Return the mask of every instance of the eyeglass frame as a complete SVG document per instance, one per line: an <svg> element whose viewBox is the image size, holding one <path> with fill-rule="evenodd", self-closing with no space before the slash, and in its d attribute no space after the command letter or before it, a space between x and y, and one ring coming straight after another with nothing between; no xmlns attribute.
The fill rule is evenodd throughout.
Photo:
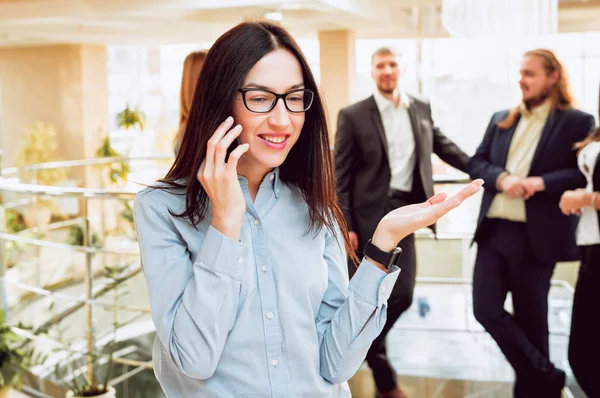
<svg viewBox="0 0 600 398"><path fill-rule="evenodd" d="M312 90L305 88L300 88L292 90L282 94L278 94L272 91L260 88L250 87L237 89L242 94L242 98L244 105L250 112L262 114L271 112L275 107L280 99L283 99L284 107L291 113L304 113L309 110L312 105L314 100L315 94ZM256 111L249 108L246 102L246 93L252 91L259 91L268 93L274 95L275 99L269 109L265 111ZM310 103L306 109L301 111L295 111L290 109L286 101L286 97L290 94L301 91L307 91L312 94L312 98Z"/></svg>

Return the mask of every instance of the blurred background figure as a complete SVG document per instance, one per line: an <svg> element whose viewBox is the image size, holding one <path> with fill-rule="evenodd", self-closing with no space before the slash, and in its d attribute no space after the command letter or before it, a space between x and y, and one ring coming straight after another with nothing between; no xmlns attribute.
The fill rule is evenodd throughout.
<svg viewBox="0 0 600 398"><path fill-rule="evenodd" d="M581 264L573 301L570 336L568 350L568 359L574 375L584 392L590 397L600 397L600 385L595 381L597 367L591 366L600 356L600 341L597 328L591 327L589 321L597 311L597 305L600 300L600 162L600 127L585 140L577 145L578 151L578 166L586 178L587 184L585 188L567 191L562 195L560 205L564 215L579 214L580 218L577 231L577 243L581 250ZM597 113L600 117L600 105Z"/></svg>
<svg viewBox="0 0 600 398"><path fill-rule="evenodd" d="M182 137L184 133L194 95L195 90L207 52L206 50L204 50L191 52L184 60L183 69L180 92L180 109L179 126L173 141L173 149L176 156L179 151Z"/></svg>
<svg viewBox="0 0 600 398"><path fill-rule="evenodd" d="M575 220L562 214L558 206L561 194L566 190L585 186L585 178L578 170L574 145L586 137L594 125L594 116L576 109L565 68L552 51L544 48L525 52L520 68L522 97L521 104L511 110L497 112L493 115L482 141L469 165L469 172L472 178L484 178L486 185L474 240L478 245L473 278L473 309L475 317L496 342L515 372L514 396L559 398L565 382L565 372L554 366L549 353L548 296L555 264L560 261L576 261L579 257L575 241ZM503 308L509 291L512 298L513 310L511 314Z"/></svg>

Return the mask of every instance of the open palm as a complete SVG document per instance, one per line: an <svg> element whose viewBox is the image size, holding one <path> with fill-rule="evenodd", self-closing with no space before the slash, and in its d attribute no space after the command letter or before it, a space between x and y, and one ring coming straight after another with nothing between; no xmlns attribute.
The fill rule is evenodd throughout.
<svg viewBox="0 0 600 398"><path fill-rule="evenodd" d="M473 181L455 195L449 198L445 193L436 194L425 202L401 207L393 210L383 217L378 226L373 240L383 240L386 247L393 248L400 240L419 229L424 228L433 224L450 211L458 206L465 200L477 193L483 184L483 180L479 179Z"/></svg>

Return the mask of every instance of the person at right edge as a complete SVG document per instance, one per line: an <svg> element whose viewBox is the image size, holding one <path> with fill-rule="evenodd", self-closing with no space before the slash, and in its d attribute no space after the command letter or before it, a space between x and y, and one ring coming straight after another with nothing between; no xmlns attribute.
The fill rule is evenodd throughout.
<svg viewBox="0 0 600 398"><path fill-rule="evenodd" d="M560 397L565 383L565 372L555 367L549 356L548 297L552 273L557 262L579 260L579 255L575 240L576 218L563 215L558 205L563 191L585 187L587 179L579 172L574 144L586 138L594 124L594 116L575 109L573 99L564 67L551 50L537 49L525 53L520 68L520 86L522 93L522 103L514 109L495 113L492 117L482 142L469 163L470 178L482 178L486 183L474 239L478 246L473 278L473 308L475 317L496 342L515 372L514 397ZM513 314L503 308L509 290L512 296Z"/></svg>
<svg viewBox="0 0 600 398"><path fill-rule="evenodd" d="M561 211L567 215L575 214L580 215L577 233L577 242L581 252L581 262L573 299L571 325L569 337L568 358L572 372L579 385L588 397L600 397L600 385L596 379L598 372L597 360L600 356L600 341L597 327L591 327L591 321L598 312L597 306L600 301L600 152L600 129L599 127L582 142L577 144L578 154L578 164L587 181L586 188L567 191L562 195L560 203ZM598 114L600 119L600 92Z"/></svg>

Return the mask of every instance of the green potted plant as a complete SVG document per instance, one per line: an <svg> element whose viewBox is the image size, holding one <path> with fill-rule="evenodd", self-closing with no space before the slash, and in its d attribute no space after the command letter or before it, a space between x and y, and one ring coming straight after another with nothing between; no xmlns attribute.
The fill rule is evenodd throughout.
<svg viewBox="0 0 600 398"><path fill-rule="evenodd" d="M124 110L118 113L115 120L118 128L124 130L118 133L120 137L119 140L122 146L117 146L124 155L128 157L130 156L132 151L137 152L151 143L153 139L153 135L142 137L137 132L145 131L146 115L136 107L132 108L128 103Z"/></svg>
<svg viewBox="0 0 600 398"><path fill-rule="evenodd" d="M58 146L56 138L57 134L53 125L41 122L37 122L27 129L22 139L22 144L17 156L15 165L19 167L35 164L45 163L60 160L56 154L56 150ZM53 212L57 211L58 207L55 201L50 199L38 198L35 203L28 205L23 212L25 223L29 228L44 226L49 223ZM53 186L66 179L66 173L64 169L60 168L48 169L22 173L21 178L35 183L41 185Z"/></svg>
<svg viewBox="0 0 600 398"><path fill-rule="evenodd" d="M124 110L117 114L116 119L117 124L119 128L123 128L127 130L136 126L138 126L141 131L144 130L145 123L146 119L146 115L141 111L137 108L131 109L128 103Z"/></svg>
<svg viewBox="0 0 600 398"><path fill-rule="evenodd" d="M10 388L15 388L20 389L22 385L22 381L23 377L30 368L44 362L44 357L35 353L33 348L26 348L20 347L20 343L25 340L18 336L5 321L5 313L0 309L0 397L8 397L8 392ZM16 327L23 329L31 329L19 323Z"/></svg>
<svg viewBox="0 0 600 398"><path fill-rule="evenodd" d="M26 229L26 225L24 223L23 215L13 209L5 209L5 231L9 234L16 234ZM5 247L5 256L4 260L7 269L13 268L17 263L23 251L23 245L18 242L6 240L4 243Z"/></svg>
<svg viewBox="0 0 600 398"><path fill-rule="evenodd" d="M129 165L125 162L122 161L109 164L108 167L109 167L107 179L112 184L117 184L125 182L129 173L130 169ZM106 136L103 140L101 146L97 149L96 153L96 157L101 158L106 158L121 157L122 155L117 152L111 145L110 137Z"/></svg>
<svg viewBox="0 0 600 398"><path fill-rule="evenodd" d="M84 246L84 229L82 225L78 224L74 224L69 227L66 243L71 245L80 246ZM97 233L92 231L91 238L91 247L98 249L102 247L102 243Z"/></svg>

